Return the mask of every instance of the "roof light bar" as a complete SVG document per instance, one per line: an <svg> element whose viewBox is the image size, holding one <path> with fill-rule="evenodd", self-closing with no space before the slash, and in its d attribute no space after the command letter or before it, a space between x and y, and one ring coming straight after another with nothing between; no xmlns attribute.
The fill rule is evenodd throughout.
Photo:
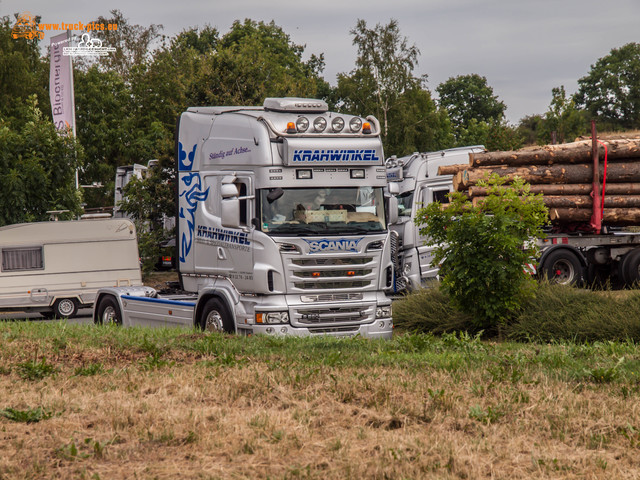
<svg viewBox="0 0 640 480"><path fill-rule="evenodd" d="M295 97L286 97L282 98L266 98L263 105L266 110L285 112L306 112L323 113L328 111L328 104L323 100L299 98Z"/></svg>

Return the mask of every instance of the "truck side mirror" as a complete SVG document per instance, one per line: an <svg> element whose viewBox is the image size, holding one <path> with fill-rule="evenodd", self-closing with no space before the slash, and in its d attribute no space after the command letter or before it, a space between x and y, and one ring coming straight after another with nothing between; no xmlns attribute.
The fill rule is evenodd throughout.
<svg viewBox="0 0 640 480"><path fill-rule="evenodd" d="M387 200L387 224L395 224L398 220L398 199L394 196L390 196Z"/></svg>
<svg viewBox="0 0 640 480"><path fill-rule="evenodd" d="M388 182L388 190L391 195L397 195L399 192L399 187L398 183L392 182Z"/></svg>
<svg viewBox="0 0 640 480"><path fill-rule="evenodd" d="M238 197L239 193L236 184L228 183L230 184L221 184L221 191L222 200L221 209L221 223L223 227L234 228L240 228L240 202Z"/></svg>

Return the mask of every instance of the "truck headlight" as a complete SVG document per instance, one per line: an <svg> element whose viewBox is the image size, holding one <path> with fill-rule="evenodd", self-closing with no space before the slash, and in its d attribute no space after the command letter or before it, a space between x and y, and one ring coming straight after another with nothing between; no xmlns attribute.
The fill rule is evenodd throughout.
<svg viewBox="0 0 640 480"><path fill-rule="evenodd" d="M272 312L256 313L255 316L256 324L278 324L289 323L289 315L287 311L282 311L280 312Z"/></svg>
<svg viewBox="0 0 640 480"><path fill-rule="evenodd" d="M386 305L388 306L380 306L376 308L376 318L388 318L392 316L392 309L391 305Z"/></svg>

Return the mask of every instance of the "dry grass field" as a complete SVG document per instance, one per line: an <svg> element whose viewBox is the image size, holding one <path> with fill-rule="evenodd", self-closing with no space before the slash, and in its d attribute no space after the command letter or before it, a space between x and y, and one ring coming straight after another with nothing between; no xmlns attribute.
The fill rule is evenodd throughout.
<svg viewBox="0 0 640 480"><path fill-rule="evenodd" d="M65 323L0 322L0 479L71 478L98 479L153 478L240 479L424 479L520 479L543 478L580 479L640 479L640 349L632 343L563 344L541 345L484 342L469 336L398 335L388 342L362 340L243 338L176 330L150 330L71 325Z"/></svg>

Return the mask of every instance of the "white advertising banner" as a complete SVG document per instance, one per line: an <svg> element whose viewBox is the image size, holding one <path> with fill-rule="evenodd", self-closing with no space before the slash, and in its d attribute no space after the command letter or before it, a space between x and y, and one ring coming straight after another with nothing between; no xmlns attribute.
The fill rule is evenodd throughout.
<svg viewBox="0 0 640 480"><path fill-rule="evenodd" d="M58 130L67 131L69 130L75 134L74 115L73 81L71 61L71 57L63 54L63 49L69 46L68 32L51 37L50 52L50 99L54 124Z"/></svg>

